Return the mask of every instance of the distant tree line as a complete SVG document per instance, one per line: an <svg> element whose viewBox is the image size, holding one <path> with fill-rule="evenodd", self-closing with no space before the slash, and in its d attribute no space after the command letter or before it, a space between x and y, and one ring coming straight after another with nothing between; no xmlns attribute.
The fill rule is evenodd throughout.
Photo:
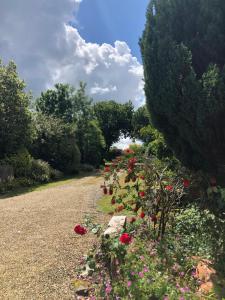
<svg viewBox="0 0 225 300"><path fill-rule="evenodd" d="M120 136L142 139L146 144L150 141L147 134L151 121L145 106L135 111L131 101L121 104L111 100L107 100L95 103L86 93L86 84L81 82L77 89L67 84L56 84L54 88L41 93L40 97L35 100L35 108L31 110L30 105L33 100L31 94L25 92L25 83L18 76L15 63L11 62L7 65L3 65L0 61L0 165L8 165L13 166L15 176L25 185L36 181L45 182L62 174L74 174L83 166L88 164L97 167L101 165L104 159L111 159L114 154L118 154L118 150L112 149L112 145L120 140Z"/></svg>

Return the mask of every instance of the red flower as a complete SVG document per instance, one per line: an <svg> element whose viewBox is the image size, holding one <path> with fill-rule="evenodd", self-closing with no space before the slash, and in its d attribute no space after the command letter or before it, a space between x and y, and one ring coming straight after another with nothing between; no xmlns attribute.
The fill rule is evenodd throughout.
<svg viewBox="0 0 225 300"><path fill-rule="evenodd" d="M123 210L124 208L124 206L123 205L119 205L116 209L117 212L119 212Z"/></svg>
<svg viewBox="0 0 225 300"><path fill-rule="evenodd" d="M145 213L143 212L140 213L140 218L144 219L143 218L145 217Z"/></svg>
<svg viewBox="0 0 225 300"><path fill-rule="evenodd" d="M106 187L104 187L103 192L104 194L108 194L106 193L108 192Z"/></svg>
<svg viewBox="0 0 225 300"><path fill-rule="evenodd" d="M129 149L125 149L124 152L126 154L133 154L134 152L134 151L128 148Z"/></svg>
<svg viewBox="0 0 225 300"><path fill-rule="evenodd" d="M156 215L152 214L154 215L151 215L151 221L155 223L157 223L157 219Z"/></svg>
<svg viewBox="0 0 225 300"><path fill-rule="evenodd" d="M113 188L111 186L109 190L109 195L112 195L113 193Z"/></svg>
<svg viewBox="0 0 225 300"><path fill-rule="evenodd" d="M83 235L87 233L86 227L85 229L83 226L82 226L78 224L78 226L77 224L74 228L75 233L81 235Z"/></svg>
<svg viewBox="0 0 225 300"><path fill-rule="evenodd" d="M130 223L134 223L136 220L135 216L134 218L133 216L130 221Z"/></svg>
<svg viewBox="0 0 225 300"><path fill-rule="evenodd" d="M190 185L190 181L187 179L183 179L183 184L184 188L188 188Z"/></svg>
<svg viewBox="0 0 225 300"><path fill-rule="evenodd" d="M119 240L122 244L126 244L127 245L131 243L132 239L132 238L128 233L124 233L120 236Z"/></svg>
<svg viewBox="0 0 225 300"><path fill-rule="evenodd" d="M111 200L111 204L113 205L117 202L116 201L114 196Z"/></svg>
<svg viewBox="0 0 225 300"><path fill-rule="evenodd" d="M145 192L144 191L140 191L139 194L139 196L143 198L145 196Z"/></svg>
<svg viewBox="0 0 225 300"><path fill-rule="evenodd" d="M110 172L110 166L106 166L104 169L104 172Z"/></svg>
<svg viewBox="0 0 225 300"><path fill-rule="evenodd" d="M169 191L173 191L173 186L169 185L167 185L166 187L165 185L165 190Z"/></svg>
<svg viewBox="0 0 225 300"><path fill-rule="evenodd" d="M145 179L144 175L140 175L140 179L144 180Z"/></svg>
<svg viewBox="0 0 225 300"><path fill-rule="evenodd" d="M136 177L133 177L132 180L134 183L136 181Z"/></svg>

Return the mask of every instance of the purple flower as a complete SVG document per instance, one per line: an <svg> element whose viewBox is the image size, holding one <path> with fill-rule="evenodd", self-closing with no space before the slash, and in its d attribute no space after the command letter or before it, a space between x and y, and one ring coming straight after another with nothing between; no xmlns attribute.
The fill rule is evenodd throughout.
<svg viewBox="0 0 225 300"><path fill-rule="evenodd" d="M127 287L130 287L132 284L132 282L130 281L127 282Z"/></svg>
<svg viewBox="0 0 225 300"><path fill-rule="evenodd" d="M143 272L139 272L138 274L140 278L143 278L144 277L144 273Z"/></svg>
<svg viewBox="0 0 225 300"><path fill-rule="evenodd" d="M184 288L180 288L180 292L183 293L187 292L186 291L186 289Z"/></svg>

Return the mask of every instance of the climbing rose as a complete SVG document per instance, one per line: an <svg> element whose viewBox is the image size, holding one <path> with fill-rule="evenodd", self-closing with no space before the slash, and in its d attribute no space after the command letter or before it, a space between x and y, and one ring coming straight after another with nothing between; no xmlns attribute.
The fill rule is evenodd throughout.
<svg viewBox="0 0 225 300"><path fill-rule="evenodd" d="M151 215L151 221L155 223L157 222L157 218L156 215Z"/></svg>
<svg viewBox="0 0 225 300"><path fill-rule="evenodd" d="M144 218L145 217L145 213L143 212L140 213L140 218Z"/></svg>
<svg viewBox="0 0 225 300"><path fill-rule="evenodd" d="M85 229L83 226L82 226L78 224L78 226L77 224L74 228L75 233L81 235L83 235L87 233L86 227Z"/></svg>
<svg viewBox="0 0 225 300"><path fill-rule="evenodd" d="M124 233L120 236L119 240L122 244L126 244L127 245L131 243L132 239L132 238L128 233Z"/></svg>
<svg viewBox="0 0 225 300"><path fill-rule="evenodd" d="M134 218L133 216L130 221L130 223L134 223L136 220L135 216Z"/></svg>
<svg viewBox="0 0 225 300"><path fill-rule="evenodd" d="M111 167L107 166L104 168L104 172L110 172L110 168Z"/></svg>
<svg viewBox="0 0 225 300"><path fill-rule="evenodd" d="M119 205L116 209L117 212L119 212L123 210L124 208L124 206L123 205Z"/></svg>
<svg viewBox="0 0 225 300"><path fill-rule="evenodd" d="M117 202L116 201L114 196L111 200L111 204L113 205Z"/></svg>
<svg viewBox="0 0 225 300"><path fill-rule="evenodd" d="M165 186L165 190L170 191L174 190L173 189L173 187L174 186L169 185Z"/></svg>
<svg viewBox="0 0 225 300"><path fill-rule="evenodd" d="M125 149L124 152L126 154L133 154L134 152L134 151L128 148L129 149Z"/></svg>
<svg viewBox="0 0 225 300"><path fill-rule="evenodd" d="M145 196L145 192L144 191L140 191L139 194L140 197L144 197Z"/></svg>
<svg viewBox="0 0 225 300"><path fill-rule="evenodd" d="M190 185L190 181L187 179L185 179L184 178L183 183L184 188L188 188Z"/></svg>

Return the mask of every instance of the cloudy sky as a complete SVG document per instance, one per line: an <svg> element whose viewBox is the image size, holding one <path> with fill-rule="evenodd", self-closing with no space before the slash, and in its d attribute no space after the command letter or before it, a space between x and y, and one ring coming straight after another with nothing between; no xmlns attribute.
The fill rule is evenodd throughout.
<svg viewBox="0 0 225 300"><path fill-rule="evenodd" d="M61 82L71 83L76 87L80 80L87 82L88 92L95 100L112 99L123 102L131 99L137 108L144 102L143 87L143 72L138 42L145 24L145 13L148 1L144 0L0 0L0 57L6 64L10 59L16 62L20 76L25 80L28 89L37 97L41 91L51 87L56 83Z"/></svg>

